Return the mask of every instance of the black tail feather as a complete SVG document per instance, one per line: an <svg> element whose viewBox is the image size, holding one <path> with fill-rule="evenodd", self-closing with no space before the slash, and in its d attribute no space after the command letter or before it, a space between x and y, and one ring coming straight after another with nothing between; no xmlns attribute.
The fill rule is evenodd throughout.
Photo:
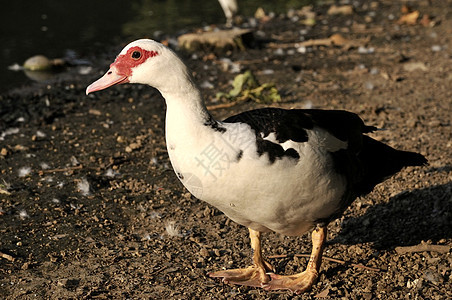
<svg viewBox="0 0 452 300"><path fill-rule="evenodd" d="M362 179L355 187L357 192L361 195L369 193L374 187L374 186L400 171L403 167L410 166L419 166L426 165L427 161L425 157L419 153L397 150L385 144L375 140L367 136L363 136L363 148L359 155L359 159L362 165L364 172Z"/></svg>

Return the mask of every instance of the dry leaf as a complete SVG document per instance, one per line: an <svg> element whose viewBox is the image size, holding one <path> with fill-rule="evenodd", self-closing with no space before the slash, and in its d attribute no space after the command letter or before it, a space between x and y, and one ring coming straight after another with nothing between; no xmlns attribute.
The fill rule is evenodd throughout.
<svg viewBox="0 0 452 300"><path fill-rule="evenodd" d="M398 24L415 25L420 14L417 10L405 15L402 15L398 21L397 22Z"/></svg>
<svg viewBox="0 0 452 300"><path fill-rule="evenodd" d="M369 42L369 38L363 39L349 40L345 38L339 34L334 34L328 38L320 39L313 39L301 42L295 44L299 47L305 47L326 46L326 47L333 46L343 47L346 51L352 48L357 48L361 46L363 47ZM281 47L281 45L278 46Z"/></svg>
<svg viewBox="0 0 452 300"><path fill-rule="evenodd" d="M405 4L401 7L401 10L402 14L407 14L413 11L412 10L409 6L408 6Z"/></svg>
<svg viewBox="0 0 452 300"><path fill-rule="evenodd" d="M428 71L428 67L422 62L408 62L403 65L403 69L406 71L411 72L419 70L422 71Z"/></svg>
<svg viewBox="0 0 452 300"><path fill-rule="evenodd" d="M327 288L325 289L313 297L316 298L324 298L328 296L330 290L331 289Z"/></svg>
<svg viewBox="0 0 452 300"><path fill-rule="evenodd" d="M345 39L342 35L338 34L332 34L334 35L330 36L330 40L334 45L338 46L342 46L349 42L349 40Z"/></svg>
<svg viewBox="0 0 452 300"><path fill-rule="evenodd" d="M264 23L270 20L271 18L270 16L266 14L266 13L262 7L259 7L256 11L254 17Z"/></svg>
<svg viewBox="0 0 452 300"><path fill-rule="evenodd" d="M339 6L333 5L328 9L327 14L330 15L336 15L340 14L345 15L349 15L353 14L353 6L351 5L347 5Z"/></svg>
<svg viewBox="0 0 452 300"><path fill-rule="evenodd" d="M432 27L436 24L435 23L432 19L428 14L424 14L420 21L418 22L422 25L426 27Z"/></svg>

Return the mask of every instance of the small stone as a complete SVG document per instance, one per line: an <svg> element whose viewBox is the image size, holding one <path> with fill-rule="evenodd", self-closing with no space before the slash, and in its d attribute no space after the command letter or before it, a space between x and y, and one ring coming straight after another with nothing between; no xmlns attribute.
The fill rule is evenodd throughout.
<svg viewBox="0 0 452 300"><path fill-rule="evenodd" d="M442 50L442 47L439 45L433 45L432 47L431 45L431 50L434 52L438 52Z"/></svg>
<svg viewBox="0 0 452 300"><path fill-rule="evenodd" d="M89 109L89 114L99 116L102 114L100 110L94 109Z"/></svg>
<svg viewBox="0 0 452 300"><path fill-rule="evenodd" d="M364 87L369 90L373 90L375 87L373 83L369 81L367 81L366 83L365 81Z"/></svg>
<svg viewBox="0 0 452 300"><path fill-rule="evenodd" d="M206 80L207 81L203 81L200 85L201 88L206 89L213 89L214 87L214 85L208 81Z"/></svg>
<svg viewBox="0 0 452 300"><path fill-rule="evenodd" d="M303 54L307 52L307 48L305 46L301 46L299 47L295 50L299 53L302 53Z"/></svg>
<svg viewBox="0 0 452 300"><path fill-rule="evenodd" d="M199 253L201 257L202 257L206 258L210 256L209 252L206 248L202 248Z"/></svg>
<svg viewBox="0 0 452 300"><path fill-rule="evenodd" d="M50 60L46 57L42 55L38 55L31 57L25 61L23 66L25 70L38 71L47 70L51 68L52 64Z"/></svg>
<svg viewBox="0 0 452 300"><path fill-rule="evenodd" d="M427 71L428 69L426 65L422 62L408 62L403 65L404 70L410 72L416 71L418 70L423 71Z"/></svg>
<svg viewBox="0 0 452 300"><path fill-rule="evenodd" d="M438 120L433 120L428 123L429 127L437 127L441 125L441 122Z"/></svg>
<svg viewBox="0 0 452 300"><path fill-rule="evenodd" d="M411 118L410 120L409 118L406 122L407 127L411 127L412 128L416 127L417 121L415 119Z"/></svg>
<svg viewBox="0 0 452 300"><path fill-rule="evenodd" d="M64 288L69 289L77 287L79 285L80 279L77 279L66 278L58 280L57 285Z"/></svg>
<svg viewBox="0 0 452 300"><path fill-rule="evenodd" d="M203 213L204 217L208 217L210 215L211 211L209 207L207 206L204 211Z"/></svg>
<svg viewBox="0 0 452 300"><path fill-rule="evenodd" d="M129 145L129 146L131 150L135 150L141 147L141 143L138 143L134 142Z"/></svg>
<svg viewBox="0 0 452 300"><path fill-rule="evenodd" d="M438 285L443 283L444 279L443 278L439 273L431 271L426 271L424 274L423 278L428 281L434 284L434 285Z"/></svg>
<svg viewBox="0 0 452 300"><path fill-rule="evenodd" d="M345 15L349 15L353 14L353 6L351 5L347 5L339 6L333 5L328 9L327 14L330 15L340 15L338 14Z"/></svg>

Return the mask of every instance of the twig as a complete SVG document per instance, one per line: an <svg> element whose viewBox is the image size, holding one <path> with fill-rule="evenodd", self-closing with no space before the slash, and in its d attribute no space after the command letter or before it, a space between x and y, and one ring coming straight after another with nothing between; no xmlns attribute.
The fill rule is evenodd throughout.
<svg viewBox="0 0 452 300"><path fill-rule="evenodd" d="M382 270L381 269L372 267L369 267L361 264L349 263L345 261L333 258L323 256L322 259L333 262L338 263L344 265L349 264L354 267L364 269L378 272ZM268 256L268 258L284 258L288 256L283 254L282 255L278 255ZM311 256L308 254L296 254L293 256L298 257L303 257L308 258Z"/></svg>
<svg viewBox="0 0 452 300"><path fill-rule="evenodd" d="M8 260L12 262L14 262L15 258L8 254L6 254L2 252L0 252L0 257Z"/></svg>
<svg viewBox="0 0 452 300"><path fill-rule="evenodd" d="M266 257L272 259L275 258L285 258L289 255L281 254L280 255L276 255L268 256Z"/></svg>
<svg viewBox="0 0 452 300"><path fill-rule="evenodd" d="M224 108L228 108L237 105L237 104L242 101L234 101L232 102L226 103L222 103L214 105L211 105L207 106L208 111L209 110L212 110Z"/></svg>
<svg viewBox="0 0 452 300"><path fill-rule="evenodd" d="M345 50L349 50L351 48L358 48L359 46L363 46L367 44L370 40L369 38L356 40L349 40L343 37L339 34L334 34L328 38L307 40L302 42L284 43L269 43L267 47L274 48L284 48L303 47L301 46L307 47L324 46L328 47L332 46L336 46L344 48Z"/></svg>
<svg viewBox="0 0 452 300"><path fill-rule="evenodd" d="M11 193L5 189L1 187L0 188L0 194L3 194L10 195Z"/></svg>
<svg viewBox="0 0 452 300"><path fill-rule="evenodd" d="M155 270L148 275L148 276L152 276L157 274L161 272L168 267L163 266L161 267L156 270Z"/></svg>
<svg viewBox="0 0 452 300"><path fill-rule="evenodd" d="M425 252L423 251L431 252L448 253L452 247L448 245L434 245L423 243L413 246L396 247L395 250L399 255L416 252Z"/></svg>
<svg viewBox="0 0 452 300"><path fill-rule="evenodd" d="M84 168L83 167L83 165L80 165L71 167L63 168L58 168L54 169L42 170L39 171L39 175L41 175L45 173L62 172L70 171L80 169Z"/></svg>

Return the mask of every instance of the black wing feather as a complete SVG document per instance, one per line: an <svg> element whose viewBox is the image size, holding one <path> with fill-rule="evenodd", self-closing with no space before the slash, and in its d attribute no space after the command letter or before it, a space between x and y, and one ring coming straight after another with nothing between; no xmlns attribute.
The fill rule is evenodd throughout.
<svg viewBox="0 0 452 300"><path fill-rule="evenodd" d="M266 108L243 112L223 120L228 123L240 122L248 124L256 133L258 148L262 152L268 151L281 156L283 152L282 147L277 144L262 140L271 133L275 133L277 141L281 143L290 140L297 142L308 142L307 130L311 130L315 126L321 127L340 140L347 141L348 148L331 153L335 166L336 171L346 176L349 199L344 202L345 207L356 197L368 193L378 184L407 166L419 166L427 163L425 157L417 153L397 150L385 144L375 140L365 134L378 129L372 126L366 126L360 117L353 113L341 110L296 109L290 110L275 108ZM271 145L274 149L268 150ZM275 157L270 155L274 162Z"/></svg>

